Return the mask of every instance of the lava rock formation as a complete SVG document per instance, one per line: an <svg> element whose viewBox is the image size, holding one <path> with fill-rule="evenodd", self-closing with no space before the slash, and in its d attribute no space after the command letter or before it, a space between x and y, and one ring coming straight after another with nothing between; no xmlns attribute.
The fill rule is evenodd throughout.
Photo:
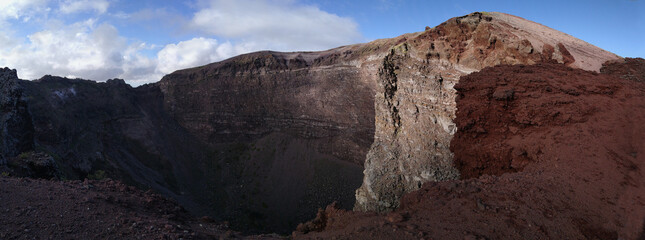
<svg viewBox="0 0 645 240"><path fill-rule="evenodd" d="M173 198L192 213L229 221L233 229L248 232L270 232L287 233L318 214L317 221L299 226L305 237L371 237L369 231L384 238L404 236L394 231L411 232L410 238L426 237L453 238L455 231L473 236L530 238L569 237L635 237L642 224L642 211L624 211L641 200L640 165L640 110L631 118L626 115L629 109L642 109L642 59L625 59L568 35L527 20L502 13L475 13L453 19L425 31L317 52L280 53L267 51L247 54L199 67L176 71L157 82L133 88L116 78L103 83L49 76L33 81L18 80L15 70L0 69L0 165L9 175L64 179L111 178ZM316 212L336 200L335 206ZM386 216L368 212L393 212ZM571 139L602 139L584 142ZM610 168L605 174L597 168ZM565 212L553 218L554 211ZM366 213L345 211L352 208ZM585 206L587 197L595 199ZM580 155L592 162L585 164Z"/></svg>

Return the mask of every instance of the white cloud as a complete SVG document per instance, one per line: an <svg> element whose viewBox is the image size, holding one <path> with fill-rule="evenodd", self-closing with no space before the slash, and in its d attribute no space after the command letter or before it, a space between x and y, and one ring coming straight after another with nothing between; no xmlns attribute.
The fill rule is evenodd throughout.
<svg viewBox="0 0 645 240"><path fill-rule="evenodd" d="M49 0L0 0L0 20L11 19L18 19L27 20L34 14L41 11L46 10L46 6Z"/></svg>
<svg viewBox="0 0 645 240"><path fill-rule="evenodd" d="M132 45L126 49L123 53L124 64L122 66L123 73L117 77L124 79L132 85L138 85L158 81L163 77L163 74L156 71L157 63L157 59L147 57L140 52L141 50L152 49L156 47L152 45L148 45L144 43L141 43L137 45Z"/></svg>
<svg viewBox="0 0 645 240"><path fill-rule="evenodd" d="M321 10L314 6L298 5L294 1L242 0L233 1L223 0L211 0L205 3L204 8L196 13L192 19L190 27L206 33L216 36L242 40L258 47L274 50L292 51L297 50L323 50L363 40L358 30L358 25L351 19L338 16Z"/></svg>
<svg viewBox="0 0 645 240"><path fill-rule="evenodd" d="M122 11L117 11L119 12L113 13L110 15L118 19L127 19L131 17L131 14L126 13Z"/></svg>
<svg viewBox="0 0 645 240"><path fill-rule="evenodd" d="M87 11L94 11L99 14L103 14L108 10L110 3L105 0L67 0L62 2L60 6L60 11L65 14Z"/></svg>
<svg viewBox="0 0 645 240"><path fill-rule="evenodd" d="M0 28L0 49L5 48L10 48L16 45L16 41L8 34L8 30Z"/></svg>
<svg viewBox="0 0 645 240"><path fill-rule="evenodd" d="M176 70L198 66L222 60L230 57L236 55L238 50L231 43L227 42L219 45L216 39L204 38L199 37L186 41L182 41L176 44L170 44L166 46L160 51L158 53L158 60L157 71L164 74L170 73Z"/></svg>
<svg viewBox="0 0 645 240"><path fill-rule="evenodd" d="M154 72L155 61L142 56L135 47L129 46L125 38L119 36L117 29L113 25L105 24L96 25L92 19L67 26L63 26L34 33L28 36L28 41L10 48L0 49L0 64L18 69L19 77L26 79L35 79L47 74L65 76L73 76L96 80L105 80L111 78L129 76L140 80L147 79L139 72L144 71Z"/></svg>
<svg viewBox="0 0 645 240"><path fill-rule="evenodd" d="M54 25L49 29L34 33L28 36L26 42L16 44L12 47L0 48L0 66L7 66L18 69L19 77L25 79L36 79L48 74L61 76L76 77L101 81L116 77L125 79L134 86L160 80L163 75L179 69L194 67L222 60L247 51L243 45L236 46L228 42L219 43L216 39L204 38L195 38L175 44L168 44L154 56L150 57L142 53L159 47L140 42L129 45L125 37L121 37L114 26L105 23L97 25L94 19L87 20L69 25ZM13 41L0 34L0 42Z"/></svg>
<svg viewBox="0 0 645 240"><path fill-rule="evenodd" d="M267 49L284 51L307 50L322 50L362 40L356 24L353 20L325 12L313 6L299 5L294 0L240 0L236 1L216 0L200 0L202 5L189 21L179 14L165 9L142 10L132 13L119 12L110 14L114 18L137 22L154 22L149 26L189 26L182 31L192 29L205 35L163 46L155 46L121 36L115 26L96 18L70 24L58 18L48 15L50 2L56 3L60 13L92 12L98 14L108 14L109 2L105 0L0 0L0 65L18 69L19 78L36 79L48 74L62 76L70 76L102 81L112 78L122 78L134 85L157 81L164 75L179 69L189 68L207 64L248 52ZM23 37L14 37L20 27L16 20L25 21L37 17L42 23L39 30ZM4 27L3 23L17 24ZM171 23L163 22L165 18Z"/></svg>

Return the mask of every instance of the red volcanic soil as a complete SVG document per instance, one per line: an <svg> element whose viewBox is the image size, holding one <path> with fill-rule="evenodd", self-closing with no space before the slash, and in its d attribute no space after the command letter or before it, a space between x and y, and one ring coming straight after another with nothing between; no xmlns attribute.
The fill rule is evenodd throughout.
<svg viewBox="0 0 645 240"><path fill-rule="evenodd" d="M625 59L612 60L602 65L604 66L600 69L601 73L617 76L626 80L641 81L641 82L645 81L645 59L641 58L623 58Z"/></svg>
<svg viewBox="0 0 645 240"><path fill-rule="evenodd" d="M0 239L195 239L243 238L260 239L274 239L274 236L261 236L245 237L229 230L225 224L219 224L208 218L197 219L191 216L174 202L150 192L144 192L116 181L109 180L95 181L54 181L0 177Z"/></svg>
<svg viewBox="0 0 645 240"><path fill-rule="evenodd" d="M456 124L459 130L451 143L455 164L463 175L461 180L425 184L421 190L404 195L400 209L385 215L344 211L330 207L320 213L316 220L300 226L294 237L300 239L330 238L345 239L633 239L644 238L645 214L645 126L645 79L620 78L621 74L602 74L569 68L563 65L543 63L531 66L495 66L463 77L455 87L458 91ZM636 69L645 69L645 64L629 62Z"/></svg>

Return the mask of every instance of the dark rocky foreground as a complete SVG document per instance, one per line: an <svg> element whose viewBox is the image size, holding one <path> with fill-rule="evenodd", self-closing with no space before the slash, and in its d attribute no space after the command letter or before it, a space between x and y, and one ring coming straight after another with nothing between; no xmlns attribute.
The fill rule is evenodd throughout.
<svg viewBox="0 0 645 240"><path fill-rule="evenodd" d="M144 192L134 187L109 179L98 181L91 180L81 181L54 181L0 177L0 198L2 202L0 222L0 239L7 239L202 239L237 238L252 239L282 239L276 235L266 235L246 236L231 230L226 223L216 222L211 218L197 218L191 215L176 203L150 191Z"/></svg>

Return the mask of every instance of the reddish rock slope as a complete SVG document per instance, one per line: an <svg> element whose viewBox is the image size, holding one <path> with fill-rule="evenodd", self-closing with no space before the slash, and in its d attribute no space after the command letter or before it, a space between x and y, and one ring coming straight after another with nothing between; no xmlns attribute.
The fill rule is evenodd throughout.
<svg viewBox="0 0 645 240"><path fill-rule="evenodd" d="M522 18L502 13L481 13L477 12L465 16L453 18L435 27L405 38L403 42L397 45L383 61L379 74L377 93L374 99L375 105L374 142L366 156L363 185L356 192L356 210L385 211L398 207L402 194L419 189L424 182L450 180L459 178L457 170L453 168L453 157L449 146L456 129L453 122L456 110L454 85L458 83L460 77L487 67L503 64L533 64L541 62L557 62L575 68L598 72L604 61L620 59L616 55L594 46L572 36Z"/></svg>
<svg viewBox="0 0 645 240"><path fill-rule="evenodd" d="M645 166L645 128L645 83L613 76L569 68L559 64L538 64L533 66L496 66L461 78L456 87L458 93L456 121L458 130L451 144L456 166L464 179L426 184L419 190L403 196L400 208L387 215L341 211L330 207L319 214L319 220L300 227L303 231L324 230L303 235L295 234L297 238L387 239L635 239L642 237L645 217L645 181L643 177Z"/></svg>

